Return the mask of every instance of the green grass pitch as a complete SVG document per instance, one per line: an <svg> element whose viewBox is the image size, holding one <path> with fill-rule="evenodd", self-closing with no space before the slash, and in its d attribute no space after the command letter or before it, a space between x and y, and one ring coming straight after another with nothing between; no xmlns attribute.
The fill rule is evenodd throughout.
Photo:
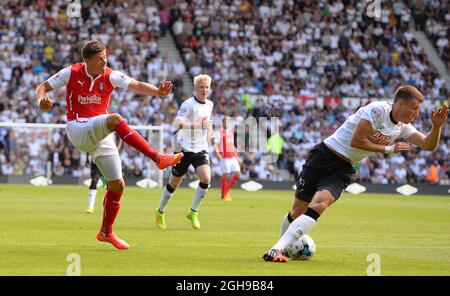
<svg viewBox="0 0 450 296"><path fill-rule="evenodd" d="M0 275L66 275L66 270L70 263L67 258L70 253L79 254L81 275L251 275L256 276L281 275L366 275L368 267L373 261L368 260L368 254L375 253L380 256L381 275L450 275L450 198L443 196L411 196L368 194L356 196L346 194L324 214L310 234L316 242L318 253L309 261L291 261L287 264L263 262L261 255L276 242L282 217L291 206L293 191L262 190L257 192L247 192L237 189L232 190L233 201L229 203L219 200L219 189L211 188L200 209L199 216L202 227L199 231L192 229L185 215L191 204L194 191L190 189L180 189L176 191L168 207L166 218L168 230L156 230L153 212L159 202L160 190L127 187L114 229L117 234L132 246L128 251L118 251L108 244L97 242L95 237L100 226L102 217L101 207L104 189L100 189L97 197L95 214L85 214L87 187L77 186L64 186L34 187L30 185L0 185Z"/></svg>

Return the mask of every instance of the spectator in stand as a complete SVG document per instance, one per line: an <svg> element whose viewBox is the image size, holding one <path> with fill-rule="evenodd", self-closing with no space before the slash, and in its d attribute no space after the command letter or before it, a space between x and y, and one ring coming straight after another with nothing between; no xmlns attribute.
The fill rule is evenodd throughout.
<svg viewBox="0 0 450 296"><path fill-rule="evenodd" d="M433 161L428 168L427 176L426 177L426 181L432 184L438 184L439 182L439 174L438 165L437 161Z"/></svg>

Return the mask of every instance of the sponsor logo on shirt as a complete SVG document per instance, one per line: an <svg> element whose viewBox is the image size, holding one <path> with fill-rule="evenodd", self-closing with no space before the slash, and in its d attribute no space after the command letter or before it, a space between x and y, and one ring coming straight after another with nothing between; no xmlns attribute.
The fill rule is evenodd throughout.
<svg viewBox="0 0 450 296"><path fill-rule="evenodd" d="M98 95L88 96L85 97L80 95L78 97L78 102L81 104L101 104L101 97L97 96Z"/></svg>
<svg viewBox="0 0 450 296"><path fill-rule="evenodd" d="M391 139L393 137L387 136L378 131L374 131L369 137L369 139L372 143L382 145L387 145Z"/></svg>

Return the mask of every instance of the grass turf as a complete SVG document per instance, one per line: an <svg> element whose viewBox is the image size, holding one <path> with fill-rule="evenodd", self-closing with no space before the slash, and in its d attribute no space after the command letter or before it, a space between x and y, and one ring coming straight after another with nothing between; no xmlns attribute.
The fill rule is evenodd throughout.
<svg viewBox="0 0 450 296"><path fill-rule="evenodd" d="M441 196L411 196L368 194L354 196L346 194L323 215L316 226L310 233L317 245L317 254L309 261L291 261L287 264L264 262L261 257L277 240L282 217L291 206L293 191L262 190L257 192L248 192L232 189L233 202L228 203L219 200L219 189L210 189L199 211L202 229L193 230L186 216L194 193L193 189L180 189L176 191L168 207L166 218L168 230L156 230L153 212L159 202L160 190L127 187L115 225L114 231L132 246L128 251L118 251L108 244L97 242L95 237L101 224L103 189L98 191L95 214L85 214L87 194L87 187L77 186L64 186L34 187L30 185L0 185L0 275L64 275L70 263L67 259L70 253L79 254L81 261L81 275L253 275L257 276L278 275L365 275L368 267L373 261L368 261L368 254L375 253L381 257L381 275L450 275L450 198Z"/></svg>

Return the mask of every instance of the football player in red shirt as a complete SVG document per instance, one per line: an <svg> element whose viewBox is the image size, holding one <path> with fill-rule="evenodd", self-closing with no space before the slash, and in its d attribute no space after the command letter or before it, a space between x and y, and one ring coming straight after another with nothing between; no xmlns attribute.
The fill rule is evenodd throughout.
<svg viewBox="0 0 450 296"><path fill-rule="evenodd" d="M220 142L216 145L215 150L217 156L221 163L220 165L222 170L221 185L221 196L222 200L227 201L233 201L229 192L239 179L240 175L240 160L235 148L234 141L234 129L228 127L228 123L231 118L225 117L222 122L223 122L223 126L220 132ZM232 175L230 179L231 173Z"/></svg>
<svg viewBox="0 0 450 296"><path fill-rule="evenodd" d="M135 131L131 129L121 115L108 112L111 95L115 87L125 88L140 94L163 97L168 95L173 87L171 82L162 83L157 87L147 83L137 81L118 71L113 70L107 66L106 46L98 40L90 40L82 46L81 54L84 62L75 64L63 69L38 86L36 92L39 108L43 110L50 110L53 103L46 93L54 89L66 86L67 120L67 135L72 144L79 150L90 154L94 162L106 180L108 187L104 200L104 210L102 226L97 236L98 241L108 242L118 249L125 250L129 248L128 244L113 233L112 227L120 207L120 202L125 185L122 175L121 162L117 147L114 142L112 131L116 133L123 141L153 160L158 168L162 170L169 166L175 166L183 157L182 153L171 155L157 152Z"/></svg>

